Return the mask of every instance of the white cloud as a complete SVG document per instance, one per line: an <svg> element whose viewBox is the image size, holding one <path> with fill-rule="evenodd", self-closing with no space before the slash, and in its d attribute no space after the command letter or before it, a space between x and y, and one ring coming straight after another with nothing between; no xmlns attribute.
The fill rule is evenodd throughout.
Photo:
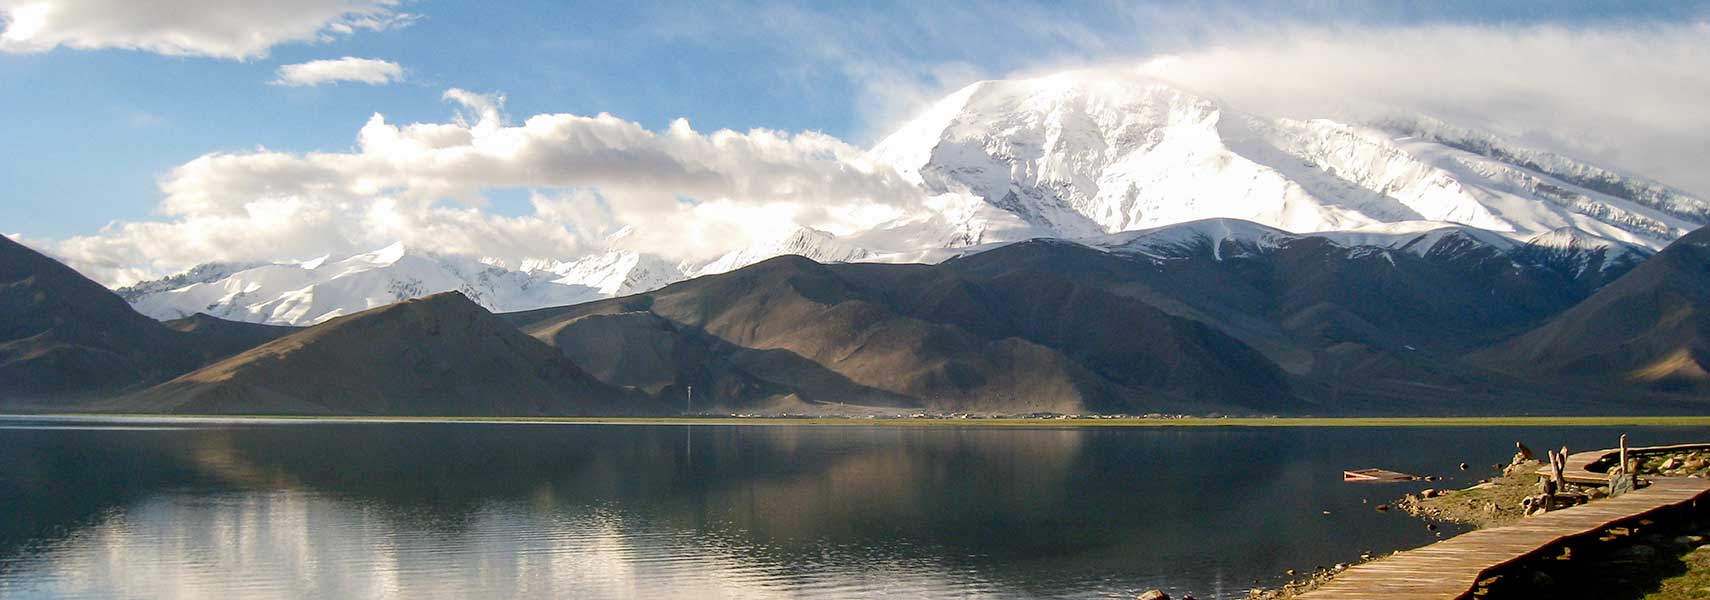
<svg viewBox="0 0 1710 600"><path fill-rule="evenodd" d="M0 51L17 53L44 52L61 46L79 49L132 49L176 56L203 56L228 59L247 59L265 56L273 46L284 43L322 41L361 30L384 30L408 24L414 17L396 10L399 0L147 0L0 0L0 20L4 20L4 30L0 32Z"/></svg>
<svg viewBox="0 0 1710 600"><path fill-rule="evenodd" d="M274 84L288 86L315 86L346 81L378 85L401 81L404 75L402 67L397 63L383 60L360 58L346 56L338 59L318 60L302 63L279 66Z"/></svg>
<svg viewBox="0 0 1710 600"><path fill-rule="evenodd" d="M297 154L269 151L205 155L174 169L161 180L163 220L113 223L96 235L71 238L56 245L56 253L85 273L107 284L121 284L209 261L267 260L369 250L396 241L427 249L494 257L515 263L530 257L565 258L600 247L605 234L625 225L636 228L622 243L678 259L707 258L797 223L837 233L861 229L918 209L922 193L887 169L874 169L860 149L823 134L761 130L697 132L683 119L658 132L610 115L536 114L519 125L503 122L500 97L452 89L444 95L468 113L449 123L391 124L377 113L358 131L355 151ZM495 188L535 188L529 214L503 217L485 209L484 191Z"/></svg>

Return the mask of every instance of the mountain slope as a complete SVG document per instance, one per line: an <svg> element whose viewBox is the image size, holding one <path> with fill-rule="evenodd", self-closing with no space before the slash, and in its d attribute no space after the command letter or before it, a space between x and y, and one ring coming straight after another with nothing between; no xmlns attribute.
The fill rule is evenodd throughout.
<svg viewBox="0 0 1710 600"><path fill-rule="evenodd" d="M726 274L695 279L648 294L573 307L506 316L530 333L577 357L607 351L628 365L626 385L647 378L660 389L679 389L696 378L711 380L696 386L707 405L740 408L788 395L796 402L818 403L821 412L834 403L994 413L1206 411L1276 412L1298 408L1284 376L1255 351L1201 324L1171 317L1147 305L1086 286L1042 276L976 282L942 266L862 264L821 265L798 257L780 257ZM581 335L596 319L611 332L595 337Z"/></svg>
<svg viewBox="0 0 1710 600"><path fill-rule="evenodd" d="M117 295L66 266L8 239L0 239L0 403L66 405L160 381L285 334L286 329L233 323L202 316L187 322L164 324L137 313Z"/></svg>
<svg viewBox="0 0 1710 600"><path fill-rule="evenodd" d="M420 415L539 415L628 414L654 411L636 397L601 383L548 346L521 333L459 293L446 292L339 318L279 339L120 400L115 406L135 410L192 413L248 413Z"/></svg>
<svg viewBox="0 0 1710 600"><path fill-rule="evenodd" d="M1290 233L1244 221L1207 220L1109 236L1085 244L1035 241L955 258L941 266L978 279L1047 277L1070 280L1156 307L1172 315L1201 322L1254 348L1300 382L1297 391L1326 412L1439 414L1481 410L1481 403L1500 397L1501 407L1513 410L1573 410L1550 404L1515 380L1460 360L1465 353L1521 333L1587 297L1606 281L1622 275L1647 249L1625 246L1587 248L1546 240L1523 244L1467 227L1396 233L1369 233L1344 237Z"/></svg>
<svg viewBox="0 0 1710 600"><path fill-rule="evenodd" d="M1580 236L1546 235L1523 242L1464 226L1402 227L1338 234L1295 234L1245 221L1205 220L1077 242L1043 239L996 247L932 265L820 264L794 257L775 259L722 275L699 278L646 294L577 306L504 315L532 335L553 345L603 379L683 403L691 385L700 411L861 412L836 403L874 408L988 412L1191 412L1354 414L1444 414L1605 411L1608 394L1558 395L1463 357L1526 331L1582 301L1651 253L1646 248Z"/></svg>
<svg viewBox="0 0 1710 600"><path fill-rule="evenodd" d="M191 347L191 351L203 357L197 366L222 358L234 355L300 330L294 327L231 321L199 313L188 317L161 322L166 328L178 333L185 344Z"/></svg>
<svg viewBox="0 0 1710 600"><path fill-rule="evenodd" d="M1634 385L1653 390L1703 394L1710 391L1710 227L1685 236L1579 304L1561 313L1540 327L1477 357L1506 370L1533 377L1569 380L1602 387Z"/></svg>
<svg viewBox="0 0 1710 600"><path fill-rule="evenodd" d="M0 238L0 377L0 399L32 399L101 393L163 376L179 369L188 369L187 361L161 355L160 350L179 347L173 331L134 311L116 295L60 263L8 239Z"/></svg>

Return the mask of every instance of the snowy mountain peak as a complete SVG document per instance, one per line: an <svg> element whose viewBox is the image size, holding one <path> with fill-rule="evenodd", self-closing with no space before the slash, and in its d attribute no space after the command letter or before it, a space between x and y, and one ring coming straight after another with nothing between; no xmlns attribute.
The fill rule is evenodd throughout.
<svg viewBox="0 0 1710 600"><path fill-rule="evenodd" d="M656 256L625 250L612 250L587 256L569 262L547 261L526 261L522 269L532 275L558 284L584 286L597 290L602 296L613 297L648 292L683 279L684 275L676 266Z"/></svg>
<svg viewBox="0 0 1710 600"><path fill-rule="evenodd" d="M934 193L968 192L1054 236L1078 238L1218 217L1248 220L1290 231L1334 231L1413 221L1454 223L1527 237L1567 227L1603 238L1657 248L1710 220L1710 203L1660 184L1422 117L1365 123L1329 118L1281 119L1243 113L1213 99L1153 79L1112 71L1076 71L1036 79L982 82L968 86L937 103L876 146L871 156Z"/></svg>
<svg viewBox="0 0 1710 600"><path fill-rule="evenodd" d="M747 247L730 252L704 264L683 266L682 271L691 277L728 272L778 256L799 255L822 263L858 261L872 257L876 254L868 249L838 238L826 232L806 227L796 227L772 239L759 241Z"/></svg>
<svg viewBox="0 0 1710 600"><path fill-rule="evenodd" d="M171 276L156 280L142 282L115 290L118 295L130 302L134 302L143 297L188 286L216 281L227 277L232 274L260 266L266 263L205 263Z"/></svg>
<svg viewBox="0 0 1710 600"><path fill-rule="evenodd" d="M1090 241L1090 245L1116 253L1143 255L1159 259L1178 258L1208 253L1217 259L1273 249L1302 236L1248 221L1216 218L1207 219L1096 238Z"/></svg>
<svg viewBox="0 0 1710 600"><path fill-rule="evenodd" d="M1114 252L1165 260L1208 255L1221 261L1289 247L1303 237L1321 238L1357 257L1413 255L1433 260L1477 261L1493 268L1548 268L1578 280L1589 274L1615 273L1710 220L1710 202L1653 181L1419 115L1390 115L1380 120L1354 120L1327 114L1280 118L1245 113L1214 98L1153 79L1118 71L1072 71L1035 79L982 81L947 95L873 148L868 157L923 188L921 206L876 227L839 236L806 227L793 228L707 260L674 264L632 247L635 231L626 227L606 236L606 247L584 255L525 261L517 271L480 259L424 253L397 244L349 257L263 265L210 265L121 291L143 313L165 319L201 312L242 320L303 325L418 295L457 289L491 310L520 310L649 291L685 278L731 271L778 255L795 254L821 262L933 262L1031 238L1064 238Z"/></svg>
<svg viewBox="0 0 1710 600"><path fill-rule="evenodd" d="M600 292L590 286L544 281L525 273L487 264L475 258L412 252L399 243L378 250L338 260L320 259L304 262L235 266L203 266L175 277L126 288L125 296L139 312L163 320L203 313L231 320L293 325L307 325L407 299L448 291L458 291L488 309L497 312L575 303L601 298Z"/></svg>

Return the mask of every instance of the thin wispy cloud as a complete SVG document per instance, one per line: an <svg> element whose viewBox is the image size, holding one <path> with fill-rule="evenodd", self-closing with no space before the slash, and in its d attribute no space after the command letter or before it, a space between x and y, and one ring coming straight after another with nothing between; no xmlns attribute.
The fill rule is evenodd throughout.
<svg viewBox="0 0 1710 600"><path fill-rule="evenodd" d="M1112 63L1218 96L1241 110L1295 118L1337 117L1370 120L1396 115L1425 115L1490 131L1534 146L1615 166L1710 196L1710 172L1702 167L1710 148L1710 60L1710 22L1586 26L1539 25L1531 26L1441 25L1399 27L1279 26L1256 28L1215 40L1202 49Z"/></svg>
<svg viewBox="0 0 1710 600"><path fill-rule="evenodd" d="M256 2L221 0L0 0L0 19L5 22L0 34L0 51L16 53L43 52L61 47L83 50L114 49L136 50L174 56L196 56L240 60L265 57L273 47L283 43L326 41L362 30L380 31L407 25L415 16L398 10L399 0L295 0L287 2Z"/></svg>
<svg viewBox="0 0 1710 600"><path fill-rule="evenodd" d="M271 82L276 85L299 87L348 82L381 85L403 81L404 69L396 62L347 56L337 59L329 59L284 65L278 68L276 79Z"/></svg>

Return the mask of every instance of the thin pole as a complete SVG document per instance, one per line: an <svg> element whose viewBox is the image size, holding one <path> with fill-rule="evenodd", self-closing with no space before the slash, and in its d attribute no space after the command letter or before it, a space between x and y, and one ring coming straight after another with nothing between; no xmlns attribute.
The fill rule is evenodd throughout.
<svg viewBox="0 0 1710 600"><path fill-rule="evenodd" d="M686 404L685 415L692 414L692 400L693 390L692 385L687 386L687 397Z"/></svg>

